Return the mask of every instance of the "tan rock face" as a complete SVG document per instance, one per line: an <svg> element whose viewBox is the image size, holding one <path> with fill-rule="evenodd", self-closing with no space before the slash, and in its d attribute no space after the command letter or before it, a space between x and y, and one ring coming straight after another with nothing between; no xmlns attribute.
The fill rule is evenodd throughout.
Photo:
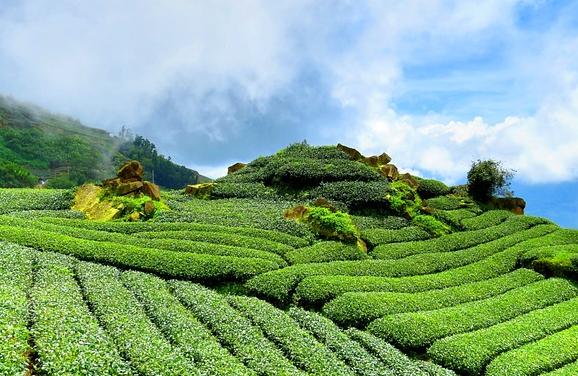
<svg viewBox="0 0 578 376"><path fill-rule="evenodd" d="M144 205L144 214L148 217L152 217L156 209L154 203L151 201L146 201Z"/></svg>
<svg viewBox="0 0 578 376"><path fill-rule="evenodd" d="M208 198L214 188L216 183L200 183L202 184L188 185L185 189L185 193L198 198Z"/></svg>
<svg viewBox="0 0 578 376"><path fill-rule="evenodd" d="M397 180L400 180L404 182L411 187L415 189L419 186L419 184L417 180L410 174L409 173L405 173L399 175Z"/></svg>
<svg viewBox="0 0 578 376"><path fill-rule="evenodd" d="M526 208L526 203L524 199L519 197L508 197L504 198L493 198L489 204L495 209L499 209L508 210L516 214L520 215L524 214L525 206Z"/></svg>
<svg viewBox="0 0 578 376"><path fill-rule="evenodd" d="M140 162L132 160L134 161L129 161L122 165L118 170L117 175L121 180L126 181L132 180L133 181L142 181L144 173L144 169Z"/></svg>
<svg viewBox="0 0 578 376"><path fill-rule="evenodd" d="M227 175L228 173L228 175L240 170L246 167L246 164L239 162L228 167Z"/></svg>
<svg viewBox="0 0 578 376"><path fill-rule="evenodd" d="M377 156L377 161L379 166L385 165L390 163L392 159L388 154L384 152L381 155Z"/></svg>
<svg viewBox="0 0 578 376"><path fill-rule="evenodd" d="M143 183L142 190L141 188L142 193L152 198L153 200L158 201L160 200L161 196L160 190L159 186L148 181L144 181Z"/></svg>
<svg viewBox="0 0 578 376"><path fill-rule="evenodd" d="M130 182L122 183L115 188L115 193L120 196L135 192L139 190L143 187L143 183L140 181L132 181L134 182Z"/></svg>
<svg viewBox="0 0 578 376"><path fill-rule="evenodd" d="M353 148L341 144L337 144L337 149L342 151L347 154L354 160L360 160L364 158L362 154L357 150Z"/></svg>
<svg viewBox="0 0 578 376"><path fill-rule="evenodd" d="M392 164L386 164L380 167L380 171L381 175L385 177L389 180L392 181L397 179L399 175L399 174L398 170L396 166Z"/></svg>

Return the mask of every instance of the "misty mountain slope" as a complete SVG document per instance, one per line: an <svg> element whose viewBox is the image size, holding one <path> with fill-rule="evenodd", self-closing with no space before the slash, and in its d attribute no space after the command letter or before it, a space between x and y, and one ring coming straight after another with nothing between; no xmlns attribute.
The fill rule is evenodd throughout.
<svg viewBox="0 0 578 376"><path fill-rule="evenodd" d="M38 183L40 179L47 181L48 186L63 188L74 186L89 181L98 181L112 176L116 167L128 159L142 159L147 174L152 174L152 170L158 170L156 177L157 184L171 188L179 188L198 181L199 175L196 171L177 165L159 153L151 142L141 137L131 138L123 138L112 135L104 130L88 127L76 120L66 116L56 115L38 107L18 102L12 99L0 96L0 187L21 187L32 186Z"/></svg>

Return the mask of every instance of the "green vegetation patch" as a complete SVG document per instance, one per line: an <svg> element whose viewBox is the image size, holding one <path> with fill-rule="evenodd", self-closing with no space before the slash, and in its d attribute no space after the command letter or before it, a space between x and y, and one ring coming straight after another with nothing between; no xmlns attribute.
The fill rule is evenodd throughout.
<svg viewBox="0 0 578 376"><path fill-rule="evenodd" d="M293 250L284 255L290 264L318 263L341 260L362 260L368 258L367 254L354 245L331 241L324 241L313 244L314 245Z"/></svg>
<svg viewBox="0 0 578 376"><path fill-rule="evenodd" d="M547 246L530 250L521 255L520 260L522 264L548 276L557 276L578 279L578 244L565 244L567 245Z"/></svg>

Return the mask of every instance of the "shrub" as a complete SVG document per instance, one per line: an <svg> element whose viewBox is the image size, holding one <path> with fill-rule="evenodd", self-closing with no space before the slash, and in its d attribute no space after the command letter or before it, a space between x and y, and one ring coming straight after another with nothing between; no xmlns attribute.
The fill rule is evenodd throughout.
<svg viewBox="0 0 578 376"><path fill-rule="evenodd" d="M0 214L17 211L42 209L43 210L65 210L71 207L73 196L72 191L68 190L46 189L26 189L0 189L0 201L3 205L0 209Z"/></svg>
<svg viewBox="0 0 578 376"><path fill-rule="evenodd" d="M435 342L428 352L432 359L439 363L463 373L476 375L482 373L486 365L494 358L502 353L537 340L574 325L578 325L578 317L575 313L578 308L578 297L570 300L541 309L533 311L513 319L491 327L471 332L448 337Z"/></svg>
<svg viewBox="0 0 578 376"><path fill-rule="evenodd" d="M462 220L462 225L465 230L471 231L478 230L486 228L497 225L507 220L515 215L511 211L501 210L490 210L485 212L478 216L471 218L466 218Z"/></svg>
<svg viewBox="0 0 578 376"><path fill-rule="evenodd" d="M396 181L390 184L390 189L386 197L390 209L396 214L408 218L412 218L420 212L422 206L422 202L416 191L406 183L402 181Z"/></svg>
<svg viewBox="0 0 578 376"><path fill-rule="evenodd" d="M509 188L511 180L515 171L504 168L501 162L492 160L474 161L467 175L468 181L468 191L471 197L480 202L488 202L495 194L506 195L511 195Z"/></svg>
<svg viewBox="0 0 578 376"><path fill-rule="evenodd" d="M371 353L375 356L395 375L430 376L449 376L456 375L452 372L427 362L417 361L410 360L406 355L388 343L374 336L370 333L351 328L346 331L351 338L359 343Z"/></svg>
<svg viewBox="0 0 578 376"><path fill-rule="evenodd" d="M241 360L250 368L262 375L301 375L301 372L286 359L281 351L274 347L271 342L266 339L261 331L253 326L248 319L242 316L226 302L226 298L199 285L180 281L171 281L170 285L178 299L205 325L218 337L219 341Z"/></svg>
<svg viewBox="0 0 578 376"><path fill-rule="evenodd" d="M359 181L340 181L338 182L329 182L321 183L321 185L309 194L313 197L323 197L327 199L342 202L353 210L360 210L370 208L385 208L387 204L386 195L389 190L389 183L386 181L373 181L369 182Z"/></svg>
<svg viewBox="0 0 578 376"><path fill-rule="evenodd" d="M247 278L278 267L276 263L269 260L223 256L206 255L145 248L135 246L85 240L36 229L29 229L0 225L0 237L13 242L46 251L50 251L72 255L87 260L91 260L158 273L164 275L209 281L219 280L223 278L242 280Z"/></svg>
<svg viewBox="0 0 578 376"><path fill-rule="evenodd" d="M79 263L77 267L78 276L86 297L94 312L123 355L140 374L171 375L180 374L195 375L199 374L190 361L186 359L180 350L169 343L149 319L136 299L122 284L118 279L118 271L111 267L87 263Z"/></svg>
<svg viewBox="0 0 578 376"><path fill-rule="evenodd" d="M228 302L261 329L269 339L275 343L292 361L295 365L311 374L318 375L353 375L353 372L322 344L317 341L313 336L303 329L284 312L259 299L254 298L237 296L228 298Z"/></svg>
<svg viewBox="0 0 578 376"><path fill-rule="evenodd" d="M440 196L438 197L431 198L426 201L426 205L432 209L445 210L454 210L466 208L472 210L476 210L477 206L466 198L459 196Z"/></svg>
<svg viewBox="0 0 578 376"><path fill-rule="evenodd" d="M352 215L352 220L356 226L358 228L363 231L375 228L387 229L394 230L398 230L405 227L409 226L409 221L403 217L395 216L360 216Z"/></svg>
<svg viewBox="0 0 578 376"><path fill-rule="evenodd" d="M33 284L33 251L16 245L0 242L0 338L5 339L0 342L0 374L7 375L21 375L25 374L28 364L29 343L30 335L28 327L28 303L27 294Z"/></svg>
<svg viewBox="0 0 578 376"><path fill-rule="evenodd" d="M578 361L569 364L565 366L555 370L554 371L543 374L545 376L573 376L577 374L578 374Z"/></svg>
<svg viewBox="0 0 578 376"><path fill-rule="evenodd" d="M375 319L391 314L433 310L491 297L542 279L541 275L526 269L520 269L513 272L494 278L447 288L416 293L370 292L347 293L336 298L324 306L323 313L341 326L350 326L363 327Z"/></svg>
<svg viewBox="0 0 578 376"><path fill-rule="evenodd" d="M510 240L518 244L489 257L470 264L434 274L419 275L396 278L390 277L363 276L321 275L304 278L298 285L295 291L295 299L305 304L318 305L326 302L345 292L387 291L396 292L417 292L435 289L440 289L483 280L495 277L511 271L516 267L519 253L526 249L533 246L532 242L538 240L542 243L544 238L553 243L567 241L564 237L557 234L557 227L550 225L536 227L518 234L517 238Z"/></svg>
<svg viewBox="0 0 578 376"><path fill-rule="evenodd" d="M383 364L377 359L371 355L361 346L350 338L333 323L329 320L318 314L297 308L290 308L289 314L301 327L310 332L320 341L343 361L349 365L356 375L365 375L369 376L378 375L390 375L389 370L383 370Z"/></svg>
<svg viewBox="0 0 578 376"><path fill-rule="evenodd" d="M435 197L442 196L449 194L450 188L445 184L443 182L432 179L420 179L418 182L419 184L417 188L417 192L421 198L426 199Z"/></svg>
<svg viewBox="0 0 578 376"><path fill-rule="evenodd" d="M443 237L422 241L415 241L401 242L394 244L382 244L376 247L372 252L373 256L380 259L397 259L419 254L441 252L452 252L475 246L505 237L546 222L539 217L517 216L510 220L496 226L480 230L468 232L458 232Z"/></svg>
<svg viewBox="0 0 578 376"><path fill-rule="evenodd" d="M432 344L435 340L455 334L491 326L509 320L525 313L573 298L578 295L578 288L566 280L560 279L551 279L533 283L507 292L501 295L479 301L470 302L451 307L430 311L390 315L376 320L367 327L370 332L380 337L399 345L404 348L423 348Z"/></svg>
<svg viewBox="0 0 578 376"><path fill-rule="evenodd" d="M434 209L431 215L450 226L454 229L463 230L464 226L462 225L462 221L469 218L476 217L476 213L469 209L444 210L440 210Z"/></svg>
<svg viewBox="0 0 578 376"><path fill-rule="evenodd" d="M549 336L538 341L527 344L517 349L501 354L489 364L486 371L486 375L490 376L523 375L534 375L543 373L563 366L578 359L578 324L567 329Z"/></svg>
<svg viewBox="0 0 578 376"><path fill-rule="evenodd" d="M431 237L429 233L420 227L414 226L409 226L400 229L394 230L375 228L366 230L361 233L361 238L371 247L376 247L380 245L392 243L398 243L422 240L427 239Z"/></svg>
<svg viewBox="0 0 578 376"><path fill-rule="evenodd" d="M412 220L412 224L422 228L434 237L439 237L451 233L451 228L447 225L430 215L416 215Z"/></svg>
<svg viewBox="0 0 578 376"><path fill-rule="evenodd" d="M38 178L30 173L27 169L15 163L9 161L0 161L0 187L5 188L13 188L32 187L38 183Z"/></svg>
<svg viewBox="0 0 578 376"><path fill-rule="evenodd" d="M236 198L274 198L277 194L273 188L265 187L263 183L243 182L218 182L211 193L211 198L217 199Z"/></svg>
<svg viewBox="0 0 578 376"><path fill-rule="evenodd" d="M558 276L578 279L578 265L575 260L578 260L578 244L568 244L564 245L548 246L533 249L528 251L521 255L520 260L522 265L533 268L539 272L549 276Z"/></svg>
<svg viewBox="0 0 578 376"><path fill-rule="evenodd" d="M202 374L218 376L226 374L243 375L253 375L251 371L245 367L241 361L230 354L201 322L172 295L166 283L158 277L138 272L129 271L122 274L121 279L126 286L132 291L143 306L151 319L167 338L179 348L187 358L195 362Z"/></svg>
<svg viewBox="0 0 578 376"><path fill-rule="evenodd" d="M323 241L310 246L297 249L289 252L284 255L290 264L319 263L331 261L346 260L358 260L367 259L367 254L361 250L356 246L333 241Z"/></svg>
<svg viewBox="0 0 578 376"><path fill-rule="evenodd" d="M45 374L122 375L131 375L132 371L127 363L123 360L115 346L99 325L84 302L81 290L76 281L73 271L75 260L62 255L50 253L40 253L36 255L38 262L38 269L35 275L35 283L30 292L32 307L32 327L41 373Z"/></svg>

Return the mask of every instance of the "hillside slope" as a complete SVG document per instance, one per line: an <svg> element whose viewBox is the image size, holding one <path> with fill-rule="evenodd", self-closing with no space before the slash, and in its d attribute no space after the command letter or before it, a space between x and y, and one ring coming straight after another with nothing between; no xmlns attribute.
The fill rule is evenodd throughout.
<svg viewBox="0 0 578 376"><path fill-rule="evenodd" d="M198 182L202 177L195 171L176 164L157 152L153 143L141 137L131 138L123 138L112 135L103 130L85 126L77 120L65 116L53 114L41 108L0 96L0 187L23 187L37 185L40 179L47 181L48 186L62 188L69 187L89 181L101 180L112 175L115 168L128 159L142 158L146 169L149 174L155 169L163 172L156 174L156 183L169 188L178 188Z"/></svg>

